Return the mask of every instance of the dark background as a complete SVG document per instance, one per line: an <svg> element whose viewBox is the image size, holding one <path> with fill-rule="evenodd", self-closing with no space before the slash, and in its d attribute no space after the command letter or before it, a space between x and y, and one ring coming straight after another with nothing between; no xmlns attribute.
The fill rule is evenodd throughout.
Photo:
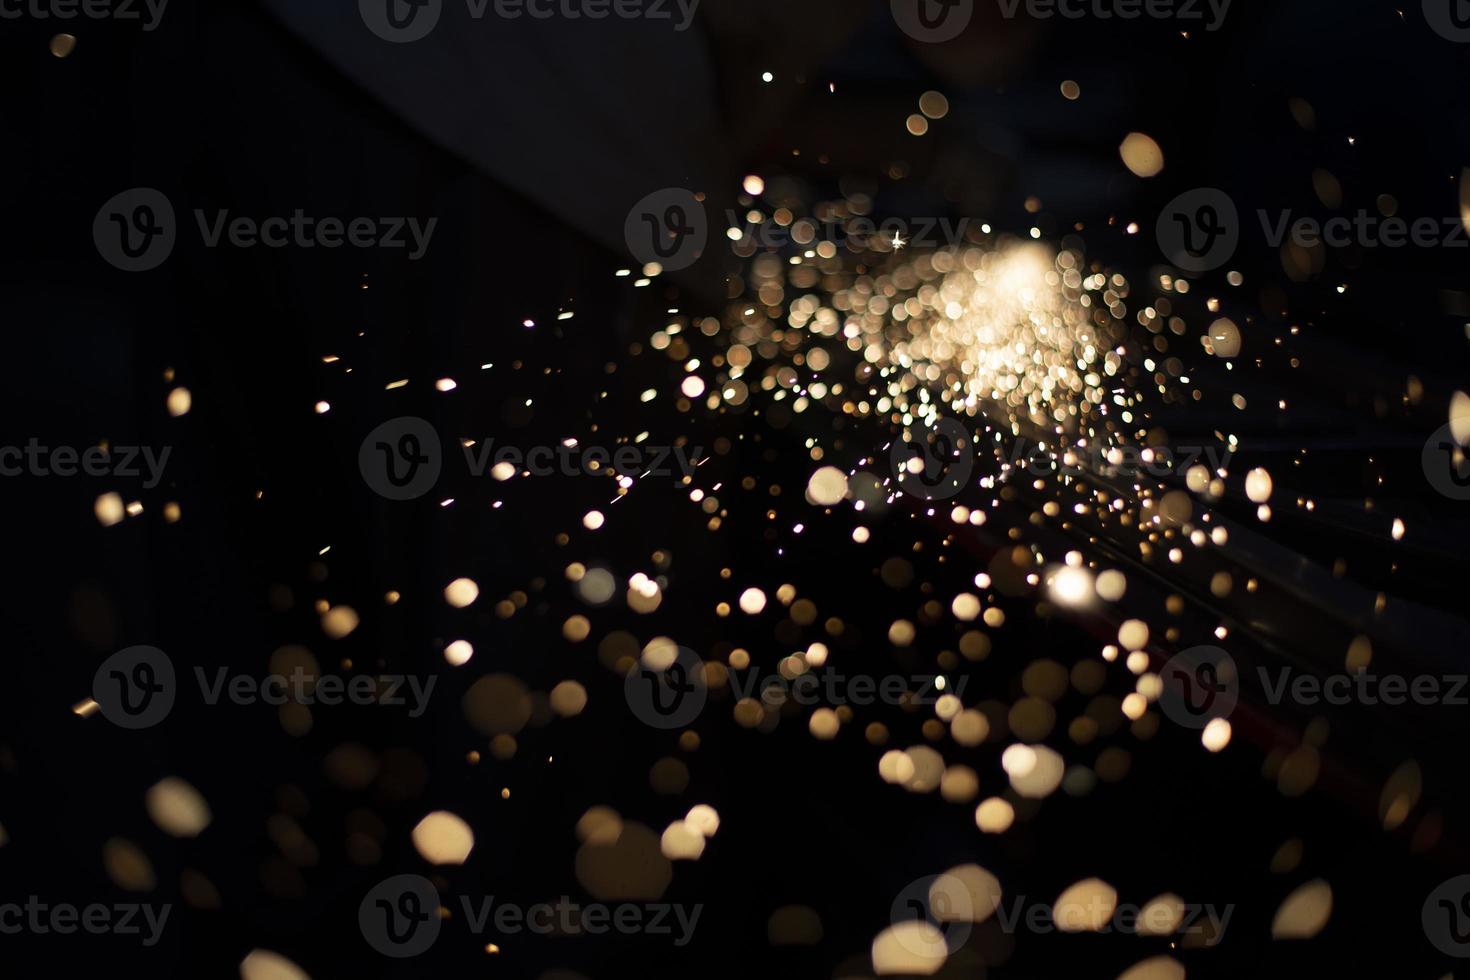
<svg viewBox="0 0 1470 980"><path fill-rule="evenodd" d="M1398 199L1400 215L1451 217L1469 158L1462 103L1470 50L1428 30L1416 5L1235 2L1223 30L1184 37L1169 23L1005 22L984 2L971 32L941 47L910 42L894 26L885 3L706 3L688 36L645 24L629 47L553 24L521 55L558 66L532 85L501 63L462 67L431 84L395 75L394 50L369 88L339 68L341 57L244 0L176 1L148 35L132 24L0 22L0 273L8 354L0 434L82 447L101 439L174 448L165 485L144 492L93 480L5 478L3 630L7 682L0 688L0 895L114 903L141 898L118 890L101 868L103 841L120 836L150 856L159 885L144 900L175 905L163 943L150 951L120 937L0 937L16 976L106 968L118 975L228 977L252 947L279 950L314 976L860 976L893 897L912 879L968 861L1026 871L1024 894L1044 901L1094 873L1138 901L1166 890L1237 908L1227 943L1181 956L1192 978L1247 972L1441 977L1453 967L1426 943L1419 909L1439 880L1467 871L1461 826L1464 720L1445 707L1332 715L1334 766L1316 792L1284 799L1261 767L1272 750L1292 749L1309 718L1269 709L1220 757L1168 726L1145 745L1119 730L1129 776L1083 800L1056 797L1003 837L977 837L970 808L913 795L874 779L875 753L858 737L814 743L800 723L764 737L711 710L698 726L703 744L688 756L624 711L619 683L556 626L576 608L560 569L568 562L627 555L631 570L665 547L674 555L662 629L704 650L761 641L708 616L719 568L770 587L789 579L819 590L811 598L852 622L852 657L880 657L866 641L920 601L839 555L844 531L815 525L803 548L778 561L751 492L743 534L707 535L701 516L652 492L629 499L636 515L589 543L575 519L600 496L576 480L503 493L466 478L440 494L390 505L368 491L355 460L363 434L394 415L422 415L443 431L531 444L598 426L680 436L686 422L641 406L636 393L677 375L664 358L629 358L670 307L715 316L737 264L717 235L708 259L643 291L613 277L627 266L604 215L619 216L645 192L679 183L729 195L742 173L786 176L816 199L871 186L878 214L963 216L1056 240L1081 223L1090 253L1136 283L1161 266L1151 230L1160 207L1197 185L1224 187L1248 216L1258 207L1328 216L1312 190L1312 171L1330 170L1342 184L1344 213ZM1234 465L1267 465L1277 477L1277 518L1262 531L1280 552L1347 571L1294 612L1291 591L1243 615L1256 621L1263 656L1332 669L1363 621L1362 594L1396 599L1383 664L1433 662L1463 669L1465 506L1426 486L1418 456L1452 392L1466 385L1467 249L1343 251L1297 282L1248 218L1237 288L1201 277L1263 355L1231 388L1250 410L1220 421L1192 416L1179 423L1239 433L1247 452ZM453 922L429 955L395 963L362 942L355 922L359 896L387 874L425 870L407 834L424 812L450 808L475 828L477 850L440 891L501 896L522 903L580 894L571 866L576 818L597 802L658 829L697 801L717 806L724 821L700 861L678 864L665 900L706 905L694 942L684 950L650 936L505 941L497 958ZM318 711L307 736L284 733L272 711L181 704L165 725L139 734L70 712L113 650L143 642L168 650L176 664L262 670L269 652L286 642L312 645L325 666L341 655L385 670L437 673L436 705L421 720L375 708ZM101 203L128 186L165 190L183 218L191 209L441 218L422 262L378 251L203 249L191 228L160 271L128 276L102 262L88 230ZM464 762L485 746L457 710L462 691L492 668L520 675L533 689L573 675L589 686L583 715L530 730L512 761ZM1121 935L1006 938L978 929L973 949L950 961L953 976L1114 976L1164 944ZM167 774L187 777L211 803L215 821L198 840L175 841L141 807L143 790ZM742 445L717 464L800 494L808 469L802 431ZM1334 884L1333 922L1305 943L1271 942L1270 916L1300 882L1323 876ZM1089 624L1011 616L1010 642L1068 663L1093 655ZM1428 799L1401 831L1384 833L1374 815L1378 787L1397 764L1423 760ZM327 779L321 762L337 744L362 742L383 761L371 786L349 793ZM825 937L817 947L771 947L764 924L791 903L819 910ZM448 149L402 107L450 100L477 137ZM355 607L364 625L327 655L312 603L318 597ZM1115 148L1129 130L1161 144L1165 171L1148 182L1122 168ZM317 860L287 861L272 841L268 822L288 813L317 845ZM660 756L683 756L694 774L687 792L671 799L649 788L648 768ZM344 829L365 813L382 822L381 860L350 860ZM944 91L951 114L915 140L902 122L928 88ZM143 517L101 528L91 506L107 489L144 502ZM222 895L222 908L194 911L179 896L179 874L200 871ZM453 614L438 597L445 582L469 574L481 584L473 610ZM891 551L934 540L921 519L882 524ZM1286 838L1303 837L1307 856L1292 874L1272 874L1270 856ZM986 662L974 683L1015 696L1014 662ZM193 391L194 410L169 418L165 369ZM720 418L695 431L708 444L749 430L750 419ZM974 751L982 797L1004 780L992 751ZM451 670L442 641L472 638L478 652L468 669ZM619 87L626 60L627 112L576 94ZM499 619L493 601L529 588L527 615ZM932 569L937 596L969 579L973 566ZM918 741L918 720L894 709L894 745ZM1292 96L1315 108L1316 128L1304 129L1287 109ZM1404 516L1406 542L1389 543L1383 515ZM46 43L73 31L76 52L53 58ZM963 545L982 562L999 546L979 536ZM1166 581L1129 600L1143 605L1173 589ZM352 375L320 363L327 353L351 359ZM432 391L439 376L460 383L452 399ZM1222 512L1249 521L1249 503L1226 501ZM513 141L492 110L518 114ZM178 501L179 525L165 525L164 501ZM1082 98L1062 100L1058 86L1076 80ZM1423 382L1418 403L1405 398L1410 375ZM581 148L570 184L565 145ZM380 94L396 87L404 101L390 109Z"/></svg>

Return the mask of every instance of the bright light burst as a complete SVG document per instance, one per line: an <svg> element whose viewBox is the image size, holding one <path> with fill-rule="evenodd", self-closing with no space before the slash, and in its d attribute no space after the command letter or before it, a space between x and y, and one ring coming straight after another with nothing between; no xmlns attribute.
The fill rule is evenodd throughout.
<svg viewBox="0 0 1470 980"><path fill-rule="evenodd" d="M884 304L891 313L883 331L890 348L889 360L929 387L941 386L951 408L973 414L999 407L1008 418L1024 418L1037 425L1073 427L1107 398L1103 379L1117 374L1122 364L1119 354L1109 348L1118 332L1113 317L1121 317L1128 286L1118 276L1113 284L1101 273L1083 276L1080 256L1069 250L1054 255L1045 245L1026 243L990 249L976 247L925 255L892 275L897 300Z"/></svg>

